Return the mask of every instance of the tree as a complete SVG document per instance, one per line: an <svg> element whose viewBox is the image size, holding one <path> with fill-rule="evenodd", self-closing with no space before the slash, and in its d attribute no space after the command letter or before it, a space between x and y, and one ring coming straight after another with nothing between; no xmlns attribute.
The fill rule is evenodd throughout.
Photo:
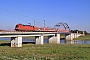
<svg viewBox="0 0 90 60"><path fill-rule="evenodd" d="M83 34L83 32L84 32L85 35L88 35L89 33L87 31L81 31L76 29L77 30L73 30L69 31L72 33L77 33L78 30L78 33Z"/></svg>

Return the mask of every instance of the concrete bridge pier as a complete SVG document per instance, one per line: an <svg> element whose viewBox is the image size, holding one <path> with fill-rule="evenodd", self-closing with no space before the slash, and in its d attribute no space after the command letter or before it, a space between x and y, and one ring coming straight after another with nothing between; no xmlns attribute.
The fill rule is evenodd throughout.
<svg viewBox="0 0 90 60"><path fill-rule="evenodd" d="M11 37L11 47L22 47L22 37L18 36L20 37Z"/></svg>
<svg viewBox="0 0 90 60"><path fill-rule="evenodd" d="M40 36L35 36L35 41L36 39L35 44L43 44L43 42L44 36L42 35Z"/></svg>
<svg viewBox="0 0 90 60"><path fill-rule="evenodd" d="M48 36L48 43L56 43L56 36Z"/></svg>
<svg viewBox="0 0 90 60"><path fill-rule="evenodd" d="M66 43L67 42L66 37L67 35L68 37L68 34L64 34L65 42Z"/></svg>
<svg viewBox="0 0 90 60"><path fill-rule="evenodd" d="M66 36L69 34L64 34L64 37L66 41Z"/></svg>
<svg viewBox="0 0 90 60"><path fill-rule="evenodd" d="M53 36L48 36L48 41L49 43L53 43L60 44L60 34L56 34Z"/></svg>
<svg viewBox="0 0 90 60"><path fill-rule="evenodd" d="M57 34L57 44L60 44L60 34Z"/></svg>

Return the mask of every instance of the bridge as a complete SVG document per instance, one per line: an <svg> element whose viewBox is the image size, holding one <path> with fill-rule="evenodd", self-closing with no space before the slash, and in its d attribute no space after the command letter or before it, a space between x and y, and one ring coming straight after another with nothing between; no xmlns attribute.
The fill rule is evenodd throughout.
<svg viewBox="0 0 90 60"><path fill-rule="evenodd" d="M35 41L36 39L35 44L43 44L43 42L44 36L48 36L49 43L52 43L53 41L58 44L60 44L60 34L63 34L61 33L66 34L71 34L69 32L65 33L66 32L0 32L0 37L10 37L11 39L11 47L22 47L22 37L29 36L35 36Z"/></svg>
<svg viewBox="0 0 90 60"><path fill-rule="evenodd" d="M35 44L43 44L43 42L44 36L48 36L48 39L49 43L55 43L60 44L60 34L65 34L65 39L67 35L71 34L69 26L65 23L58 23L53 27L57 29L57 32L21 32L17 31L19 32L15 31L1 31L0 33L0 37L10 37L11 39L11 47L22 47L22 37L29 36L35 36Z"/></svg>

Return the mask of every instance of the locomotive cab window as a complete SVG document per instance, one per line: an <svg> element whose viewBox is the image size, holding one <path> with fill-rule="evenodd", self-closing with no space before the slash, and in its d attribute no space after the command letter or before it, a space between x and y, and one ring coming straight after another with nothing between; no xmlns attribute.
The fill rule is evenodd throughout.
<svg viewBox="0 0 90 60"><path fill-rule="evenodd" d="M16 27L19 27L17 24Z"/></svg>

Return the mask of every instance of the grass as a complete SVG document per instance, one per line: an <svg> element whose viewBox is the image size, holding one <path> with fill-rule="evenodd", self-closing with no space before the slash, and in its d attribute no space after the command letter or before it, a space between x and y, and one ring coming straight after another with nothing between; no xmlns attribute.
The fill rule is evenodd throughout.
<svg viewBox="0 0 90 60"><path fill-rule="evenodd" d="M90 58L90 45L86 44L77 44L79 45L72 44L74 45L70 44L46 44L42 45L28 44L23 44L23 47L21 48L11 48L10 46L6 45L5 46L1 45L3 43L4 43L6 42L4 41L0 41L0 56L0 60L89 60ZM10 42L8 41L6 41L8 43Z"/></svg>
<svg viewBox="0 0 90 60"><path fill-rule="evenodd" d="M76 38L73 40L90 40L90 34L88 35L78 37L80 38Z"/></svg>

